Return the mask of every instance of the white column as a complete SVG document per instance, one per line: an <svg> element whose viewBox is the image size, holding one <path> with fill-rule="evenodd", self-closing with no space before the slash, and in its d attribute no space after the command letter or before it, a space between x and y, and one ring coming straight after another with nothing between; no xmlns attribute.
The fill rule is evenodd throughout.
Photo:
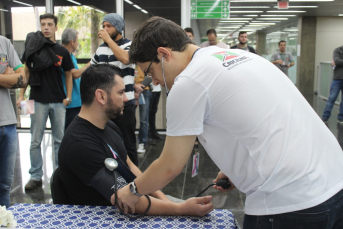
<svg viewBox="0 0 343 229"><path fill-rule="evenodd" d="M53 5L53 0L45 0L46 4L46 13L49 13L54 14Z"/></svg>
<svg viewBox="0 0 343 229"><path fill-rule="evenodd" d="M124 16L124 5L123 0L116 0L116 13L122 16L123 18Z"/></svg>
<svg viewBox="0 0 343 229"><path fill-rule="evenodd" d="M187 27L191 27L190 10L190 5L191 1L189 0L181 0L181 26L183 29Z"/></svg>

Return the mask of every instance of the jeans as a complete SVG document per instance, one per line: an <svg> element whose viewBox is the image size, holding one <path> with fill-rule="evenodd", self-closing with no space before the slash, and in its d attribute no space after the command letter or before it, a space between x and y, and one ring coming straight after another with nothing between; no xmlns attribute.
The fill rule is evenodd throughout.
<svg viewBox="0 0 343 229"><path fill-rule="evenodd" d="M244 219L243 228L246 229L343 229L343 190L342 190L323 203L311 208L306 209L294 212L287 213L275 215L256 216L250 215L245 215Z"/></svg>
<svg viewBox="0 0 343 229"><path fill-rule="evenodd" d="M138 160L136 144L136 137L135 133L136 123L135 113L136 107L135 105L126 105L125 107L124 105L123 116L118 117L111 121L113 121L118 126L122 133L122 136L125 147L127 151L127 153L130 159L134 164L138 166Z"/></svg>
<svg viewBox="0 0 343 229"><path fill-rule="evenodd" d="M138 137L138 142L146 144L148 136L149 123L149 110L152 93L150 90L144 90L142 93L144 97L145 101L145 104L139 105L140 121L140 125Z"/></svg>
<svg viewBox="0 0 343 229"><path fill-rule="evenodd" d="M10 192L14 174L15 163L16 155L18 147L18 138L16 130L16 124L12 124L14 125L0 126L0 205L8 207L10 206Z"/></svg>
<svg viewBox="0 0 343 229"><path fill-rule="evenodd" d="M43 173L42 166L43 162L42 161L41 144L48 116L49 116L51 124L52 134L54 144L55 160L55 166L58 167L58 153L60 145L62 139L64 134L65 118L66 108L63 103L43 103L35 102L35 113L30 115L31 117L31 140L30 153L31 167L29 171L31 175L30 179L38 181L42 179Z"/></svg>
<svg viewBox="0 0 343 229"><path fill-rule="evenodd" d="M335 102L337 98L340 91L342 91L341 96L341 102L339 108L338 120L343 120L343 80L333 80L330 89L330 94L326 104L322 118L326 120L330 118L332 109Z"/></svg>
<svg viewBox="0 0 343 229"><path fill-rule="evenodd" d="M155 125L156 119L156 114L158 109L158 105L160 97L161 92L152 92L152 95L150 103L149 114L149 129L153 131L156 130L156 123Z"/></svg>

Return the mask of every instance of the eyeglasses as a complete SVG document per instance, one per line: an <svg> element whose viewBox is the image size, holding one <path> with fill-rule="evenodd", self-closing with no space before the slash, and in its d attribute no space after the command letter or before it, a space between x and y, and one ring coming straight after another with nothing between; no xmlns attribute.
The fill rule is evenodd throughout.
<svg viewBox="0 0 343 229"><path fill-rule="evenodd" d="M151 66L156 57L157 56L155 56L150 63L148 67L144 73L145 78L148 74Z"/></svg>

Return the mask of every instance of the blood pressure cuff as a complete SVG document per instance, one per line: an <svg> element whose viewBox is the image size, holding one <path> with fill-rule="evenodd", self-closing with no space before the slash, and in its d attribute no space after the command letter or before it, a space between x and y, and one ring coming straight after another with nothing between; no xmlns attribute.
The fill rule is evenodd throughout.
<svg viewBox="0 0 343 229"><path fill-rule="evenodd" d="M119 165L122 163L118 163L118 168L113 171L113 172L108 169L105 167L99 170L97 174L91 180L89 185L95 189L101 194L110 202L111 196L113 195L115 186L115 178L114 173L116 174L117 190L122 188L135 179L136 177L129 169Z"/></svg>

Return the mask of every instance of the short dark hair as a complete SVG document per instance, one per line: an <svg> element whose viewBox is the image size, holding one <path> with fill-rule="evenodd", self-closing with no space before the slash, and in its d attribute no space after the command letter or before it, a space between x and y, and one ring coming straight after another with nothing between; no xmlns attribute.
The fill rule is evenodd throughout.
<svg viewBox="0 0 343 229"><path fill-rule="evenodd" d="M185 31L191 33L194 37L194 33L192 28L188 27L184 29Z"/></svg>
<svg viewBox="0 0 343 229"><path fill-rule="evenodd" d="M206 34L206 35L213 34L216 36L217 36L216 30L214 29L209 29Z"/></svg>
<svg viewBox="0 0 343 229"><path fill-rule="evenodd" d="M87 106L91 105L94 99L96 90L99 89L105 90L107 94L110 94L112 89L117 83L114 76L119 74L120 78L124 76L122 70L116 66L108 64L95 64L97 65L92 65L85 70L82 75L82 79L80 84L80 88L82 104Z"/></svg>
<svg viewBox="0 0 343 229"><path fill-rule="evenodd" d="M247 34L247 32L245 31L240 31L238 37L242 34Z"/></svg>
<svg viewBox="0 0 343 229"><path fill-rule="evenodd" d="M132 42L130 49L130 62L135 63L140 62L140 63L152 61L154 59L155 64L160 62L158 58L156 58L157 52L158 47L167 47L174 51L183 52L186 48L188 44L192 44L192 42L185 32L180 26L173 22L164 18L155 16L150 18L141 24L141 25L135 33Z"/></svg>
<svg viewBox="0 0 343 229"><path fill-rule="evenodd" d="M278 45L279 47L281 43L284 42L286 45L286 41L282 40L281 39L278 43Z"/></svg>
<svg viewBox="0 0 343 229"><path fill-rule="evenodd" d="M56 16L50 13L48 13L40 15L40 21L43 19L49 18L54 20L55 26L57 26L57 22L58 20Z"/></svg>

